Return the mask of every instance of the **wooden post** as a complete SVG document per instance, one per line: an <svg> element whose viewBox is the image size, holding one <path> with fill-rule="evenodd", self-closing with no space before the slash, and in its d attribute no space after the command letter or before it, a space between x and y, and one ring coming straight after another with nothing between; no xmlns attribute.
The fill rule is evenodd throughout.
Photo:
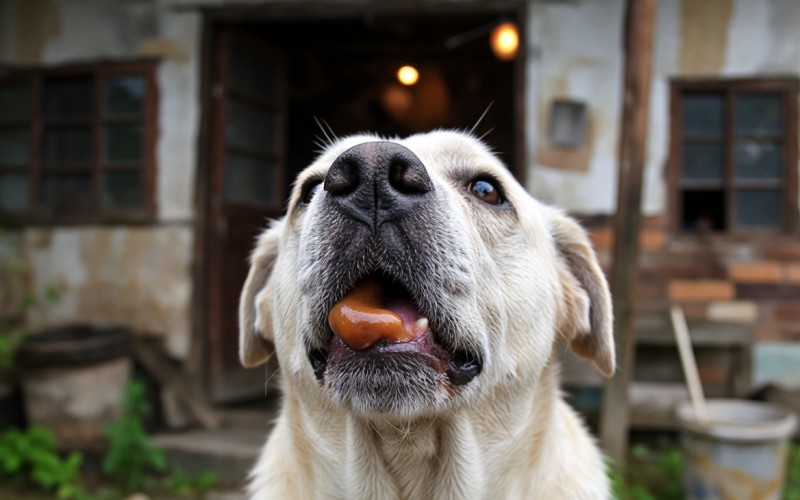
<svg viewBox="0 0 800 500"><path fill-rule="evenodd" d="M656 0L628 0L626 13L624 41L625 56L624 87L619 154L618 196L614 225L613 265L610 280L614 302L616 350L618 367L614 376L605 383L600 431L601 443L609 457L620 465L624 465L627 456L629 421L628 389L634 366L635 333L634 325L635 298L641 219L641 189L645 158L651 78L651 63L656 14Z"/></svg>

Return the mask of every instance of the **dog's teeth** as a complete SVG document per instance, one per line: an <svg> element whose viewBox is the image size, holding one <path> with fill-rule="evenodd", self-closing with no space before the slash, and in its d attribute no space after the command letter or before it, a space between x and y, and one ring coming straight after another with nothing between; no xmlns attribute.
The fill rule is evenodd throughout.
<svg viewBox="0 0 800 500"><path fill-rule="evenodd" d="M416 325L419 330L427 330L429 326L429 321L426 317L421 317L416 321Z"/></svg>

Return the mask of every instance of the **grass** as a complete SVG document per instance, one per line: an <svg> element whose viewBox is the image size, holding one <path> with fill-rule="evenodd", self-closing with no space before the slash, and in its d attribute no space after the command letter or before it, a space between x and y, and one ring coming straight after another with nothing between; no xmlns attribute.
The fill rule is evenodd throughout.
<svg viewBox="0 0 800 500"><path fill-rule="evenodd" d="M684 498L682 479L683 455L680 449L674 446L661 449L655 449L638 443L631 448L628 466L623 472L611 465L610 474L615 498L621 500L679 500ZM784 500L800 500L800 444L794 443L790 446L786 469L786 479L784 491Z"/></svg>

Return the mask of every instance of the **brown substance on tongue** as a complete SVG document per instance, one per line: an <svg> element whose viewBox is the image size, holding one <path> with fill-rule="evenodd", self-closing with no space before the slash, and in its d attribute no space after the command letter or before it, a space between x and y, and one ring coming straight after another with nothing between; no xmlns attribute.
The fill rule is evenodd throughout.
<svg viewBox="0 0 800 500"><path fill-rule="evenodd" d="M417 336L405 330L402 318L394 312L382 307L384 292L381 283L374 279L369 279L360 283L332 308L328 317L329 324L334 333L351 348L355 350L362 350L370 347L381 341L390 342L403 342L412 340Z"/></svg>

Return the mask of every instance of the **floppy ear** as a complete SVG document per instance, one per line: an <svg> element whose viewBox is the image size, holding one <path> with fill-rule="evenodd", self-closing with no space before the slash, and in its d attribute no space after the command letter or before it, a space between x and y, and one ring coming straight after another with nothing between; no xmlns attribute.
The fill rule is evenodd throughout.
<svg viewBox="0 0 800 500"><path fill-rule="evenodd" d="M609 288L605 276L600 267L590 241L583 229L573 220L557 212L552 219L552 230L558 251L567 268L567 276L564 276L564 316L562 320L561 329L576 354L592 361L598 370L606 376L611 376L615 369L615 355L613 325L613 311Z"/></svg>
<svg viewBox="0 0 800 500"><path fill-rule="evenodd" d="M268 284L278 255L280 235L283 227L283 220L274 221L270 228L259 237L256 247L251 257L251 266L241 294L239 308L239 348L240 360L243 366L248 367L256 366L265 362L274 353L274 347L272 343L272 322L269 297L271 293Z"/></svg>

